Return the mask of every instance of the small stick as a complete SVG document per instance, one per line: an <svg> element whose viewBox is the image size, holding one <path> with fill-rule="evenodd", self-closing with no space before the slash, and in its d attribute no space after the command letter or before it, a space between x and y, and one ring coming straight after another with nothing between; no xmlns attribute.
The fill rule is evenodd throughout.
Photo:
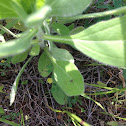
<svg viewBox="0 0 126 126"><path fill-rule="evenodd" d="M119 78L121 79L123 86L124 89L126 86L125 80L123 74L123 72L124 71L120 70L122 72L119 72ZM125 101L126 99L126 90L124 96L125 94ZM124 102L124 105L126 105L126 102Z"/></svg>

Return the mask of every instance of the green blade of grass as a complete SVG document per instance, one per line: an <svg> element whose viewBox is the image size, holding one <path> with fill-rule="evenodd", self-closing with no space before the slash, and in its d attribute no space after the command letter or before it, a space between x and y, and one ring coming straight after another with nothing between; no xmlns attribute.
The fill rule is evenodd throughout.
<svg viewBox="0 0 126 126"><path fill-rule="evenodd" d="M92 84L84 83L87 85L91 85L91 86L103 88L109 90L117 90L118 91L120 89L116 88L107 87L100 85Z"/></svg>
<svg viewBox="0 0 126 126"><path fill-rule="evenodd" d="M20 126L20 124L15 123L11 121L7 120L3 118L0 118L0 121L7 124L14 126Z"/></svg>
<svg viewBox="0 0 126 126"><path fill-rule="evenodd" d="M126 121L126 118L122 118L112 114L109 114L105 112L100 112L100 113L112 116L116 118L121 119Z"/></svg>
<svg viewBox="0 0 126 126"><path fill-rule="evenodd" d="M91 98L92 97L87 96L87 94L83 93L81 96L93 101L100 107L104 110L105 110L103 106L98 102Z"/></svg>

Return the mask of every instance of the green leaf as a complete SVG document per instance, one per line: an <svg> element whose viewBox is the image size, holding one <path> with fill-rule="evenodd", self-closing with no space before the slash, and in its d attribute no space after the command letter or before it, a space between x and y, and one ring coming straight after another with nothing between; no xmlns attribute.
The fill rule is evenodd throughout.
<svg viewBox="0 0 126 126"><path fill-rule="evenodd" d="M24 25L23 22L19 20L15 21L14 19L8 19L6 21L8 24L12 22L12 27L20 31L25 31L26 30L26 27ZM15 23L13 26L13 21ZM15 22L16 22L16 23Z"/></svg>
<svg viewBox="0 0 126 126"><path fill-rule="evenodd" d="M126 11L126 6L121 7L116 9L114 9L108 11L100 12L85 14L76 16L68 17L58 17L58 20L61 21L66 20L64 21L69 20L67 21L71 20L75 20L87 18L94 18L106 16L108 17L110 15L119 15L123 13L123 15Z"/></svg>
<svg viewBox="0 0 126 126"><path fill-rule="evenodd" d="M4 85L1 85L0 88L0 93L6 93L2 91L4 87Z"/></svg>
<svg viewBox="0 0 126 126"><path fill-rule="evenodd" d="M40 45L38 44L34 44L36 45L33 45L32 49L30 51L29 55L34 56L35 56L39 55L40 51Z"/></svg>
<svg viewBox="0 0 126 126"><path fill-rule="evenodd" d="M71 24L71 23L77 21L74 19L70 20L72 19L68 20L66 19L70 17L56 17L57 22L63 24ZM65 20L63 19L66 18ZM75 23L73 23L73 24L74 24Z"/></svg>
<svg viewBox="0 0 126 126"><path fill-rule="evenodd" d="M126 69L124 69L123 72L124 79L126 80Z"/></svg>
<svg viewBox="0 0 126 126"><path fill-rule="evenodd" d="M28 32L21 36L21 38L9 41L5 43L1 43L0 46L0 57L5 57L18 54L26 51L31 45L31 40L36 33L38 31L34 29L33 30L29 30Z"/></svg>
<svg viewBox="0 0 126 126"><path fill-rule="evenodd" d="M52 85L51 92L53 96L53 97L56 101L57 103L63 105L67 102L67 98L68 98L66 95L61 89L58 85L53 83Z"/></svg>
<svg viewBox="0 0 126 126"><path fill-rule="evenodd" d="M76 66L72 63L68 61L55 61L54 59L53 65L54 69L53 71L54 77L56 81L60 88L64 91L66 95L71 96L79 95L83 93L84 91L84 85L83 78Z"/></svg>
<svg viewBox="0 0 126 126"><path fill-rule="evenodd" d="M45 50L41 55L38 62L38 70L41 76L44 77L48 77L52 71L52 65L50 60L46 54Z"/></svg>
<svg viewBox="0 0 126 126"><path fill-rule="evenodd" d="M72 24L68 26L68 27L70 31L74 29L74 23L72 23Z"/></svg>
<svg viewBox="0 0 126 126"><path fill-rule="evenodd" d="M64 61L68 61L74 63L74 60L72 55L66 50L65 49L53 48L53 50L51 50L51 53L53 57L57 60L59 60L62 61L60 60Z"/></svg>
<svg viewBox="0 0 126 126"><path fill-rule="evenodd" d="M29 14L35 11L36 8L35 8L35 5L36 5L36 0L19 0L20 3L24 9ZM37 1L38 1L38 0Z"/></svg>
<svg viewBox="0 0 126 126"><path fill-rule="evenodd" d="M69 31L69 27L68 29L65 25L58 23L54 23L50 26L60 35L69 35L70 29Z"/></svg>
<svg viewBox="0 0 126 126"><path fill-rule="evenodd" d="M49 6L44 6L37 11L28 16L25 20L25 25L28 27L32 27L36 25L38 26L42 24L41 23L45 20L44 19L48 17L51 11L51 7Z"/></svg>
<svg viewBox="0 0 126 126"><path fill-rule="evenodd" d="M45 0L37 0L36 5L37 8L39 9L45 4Z"/></svg>
<svg viewBox="0 0 126 126"><path fill-rule="evenodd" d="M3 19L11 17L18 17L18 16L12 6L13 1L11 0L0 0L0 19Z"/></svg>
<svg viewBox="0 0 126 126"><path fill-rule="evenodd" d="M0 122L1 122L14 126L20 126L20 124L15 123L12 121L7 120L3 118L0 118Z"/></svg>
<svg viewBox="0 0 126 126"><path fill-rule="evenodd" d="M122 6L123 4L122 0L113 0L114 7L117 8Z"/></svg>
<svg viewBox="0 0 126 126"><path fill-rule="evenodd" d="M84 91L84 83L83 78L81 74L77 68L74 64L73 61L73 56L72 58L68 58L68 60L64 59L66 58L66 56L65 52L63 56L63 52L62 50L62 55L60 55L61 53L59 48L59 52L57 49L57 53L58 55L59 53L59 57L57 54L57 58L55 54L54 58L53 55L54 54L56 53L51 52L51 54L46 50L47 55L48 55L51 60L53 64L54 70L53 68L53 72L54 78L59 87L63 90L66 95L71 96L79 95L83 93ZM68 57L71 57L71 55L69 56L68 54Z"/></svg>
<svg viewBox="0 0 126 126"><path fill-rule="evenodd" d="M6 25L5 27L8 29L12 28L13 25L17 23L18 20L16 19L11 19L10 20L9 22L7 22L7 21L8 20L10 19L8 19L7 18L6 21L7 24ZM0 34L3 34L7 31L5 31L1 29Z"/></svg>
<svg viewBox="0 0 126 126"><path fill-rule="evenodd" d="M27 14L21 4L20 4L18 0L10 0L14 2L12 3L11 4L13 9L21 20L24 21L26 19L27 15Z"/></svg>
<svg viewBox="0 0 126 126"><path fill-rule="evenodd" d="M122 16L122 17L115 18L107 21L101 22L96 24L77 34L69 36L53 36L49 35L46 37L43 36L43 39L45 39L53 41L62 42L70 45L88 56L105 64L121 67L126 67L126 27L126 16Z"/></svg>
<svg viewBox="0 0 126 126"><path fill-rule="evenodd" d="M83 26L79 26L70 31L70 35L73 35L78 33L84 30L84 27Z"/></svg>
<svg viewBox="0 0 126 126"><path fill-rule="evenodd" d="M11 62L14 64L21 62L22 62L26 59L28 55L29 49L28 50L22 53L12 57Z"/></svg>
<svg viewBox="0 0 126 126"><path fill-rule="evenodd" d="M22 22L21 21L17 21L19 22L17 23L13 26L13 28L18 30L21 31L25 31L26 29L26 28Z"/></svg>
<svg viewBox="0 0 126 126"><path fill-rule="evenodd" d="M0 108L0 115L4 115L5 113L3 108L1 106Z"/></svg>
<svg viewBox="0 0 126 126"><path fill-rule="evenodd" d="M63 17L62 16L66 17L67 16L71 16L79 14L83 12L89 5L92 1L93 0L88 0L82 1L84 0L75 1L77 0L72 0L72 3L71 0L61 0L63 1L55 0L46 0L45 3L45 5L40 8L40 9L29 16L28 17L25 21L26 26L30 27L36 25L40 25L44 19L50 16L59 16Z"/></svg>
<svg viewBox="0 0 126 126"><path fill-rule="evenodd" d="M72 16L79 14L81 14L89 5L92 1L93 0L71 0L73 1L69 0L61 0L63 1L59 0L52 0L54 1L50 0L47 0L46 3L46 5L51 6L52 11L51 14L53 16L58 16L62 17L63 15L63 17Z"/></svg>
<svg viewBox="0 0 126 126"><path fill-rule="evenodd" d="M23 66L19 73L18 74L15 80L11 89L10 98L10 107L12 105L15 99L16 94L18 85L20 78L20 77L24 71L25 68L32 58L31 56Z"/></svg>

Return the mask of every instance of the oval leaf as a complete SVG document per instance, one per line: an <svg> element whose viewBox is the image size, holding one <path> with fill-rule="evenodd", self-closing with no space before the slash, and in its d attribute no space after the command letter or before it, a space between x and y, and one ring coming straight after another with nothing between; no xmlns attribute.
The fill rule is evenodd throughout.
<svg viewBox="0 0 126 126"><path fill-rule="evenodd" d="M64 61L68 61L74 63L74 60L72 55L66 50L65 49L53 48L53 50L51 50L51 52L53 56L56 60L59 60L62 61L60 60Z"/></svg>
<svg viewBox="0 0 126 126"><path fill-rule="evenodd" d="M52 71L52 65L50 60L46 54L45 51L41 54L41 55L38 62L38 70L41 76L44 77L48 77Z"/></svg>
<svg viewBox="0 0 126 126"><path fill-rule="evenodd" d="M20 0L20 3L24 9L29 14L35 11L36 8L35 8L36 0ZM37 1L38 1L38 0ZM39 0L40 1L40 0Z"/></svg>
<svg viewBox="0 0 126 126"><path fill-rule="evenodd" d="M68 96L73 96L82 94L84 91L84 83L83 78L81 74L77 68L74 64L74 62L73 58L69 52L63 49L54 48L51 52L51 54L46 50L47 55L48 55L52 62L53 66L53 72L54 78L56 82L63 92Z"/></svg>
<svg viewBox="0 0 126 126"><path fill-rule="evenodd" d="M49 6L44 6L37 11L28 16L25 21L25 25L29 27L34 27L32 26L38 25L39 26L42 22L44 19L48 17L51 11L51 7Z"/></svg>
<svg viewBox="0 0 126 126"><path fill-rule="evenodd" d="M77 1L78 0L61 0L63 1L57 0L46 0L45 3L45 5L40 8L40 9L29 16L25 21L26 26L31 27L34 25L38 25L41 24L44 19L50 16L62 16L60 17L64 16L64 17L76 15L82 13L89 5L92 1L93 0L84 0L86 1L81 0Z"/></svg>
<svg viewBox="0 0 126 126"><path fill-rule="evenodd" d="M35 56L39 55L40 51L40 45L39 44L35 44L30 51L29 55L34 56Z"/></svg>
<svg viewBox="0 0 126 126"><path fill-rule="evenodd" d="M83 26L79 26L70 31L70 35L73 35L78 33L84 30L84 27Z"/></svg>
<svg viewBox="0 0 126 126"><path fill-rule="evenodd" d="M12 57L11 62L14 64L21 62L22 62L26 59L28 55L29 49L23 53L17 55Z"/></svg>
<svg viewBox="0 0 126 126"><path fill-rule="evenodd" d="M63 105L67 102L68 96L66 96L66 95L61 89L58 85L53 83L52 85L51 92L53 96L53 97L56 101L57 103Z"/></svg>
<svg viewBox="0 0 126 126"><path fill-rule="evenodd" d="M11 17L18 17L15 11L12 7L12 5L13 1L11 0L0 0L0 19L3 19Z"/></svg>
<svg viewBox="0 0 126 126"><path fill-rule="evenodd" d="M22 6L19 1L20 0L9 0L11 1L11 5L13 9L21 20L24 21L26 19L27 15L27 14Z"/></svg>
<svg viewBox="0 0 126 126"><path fill-rule="evenodd" d="M65 25L58 23L54 23L50 26L60 35L69 35L70 29L69 31L69 27L68 29Z"/></svg>
<svg viewBox="0 0 126 126"><path fill-rule="evenodd" d="M106 64L119 67L126 67L126 27L126 16L121 16L123 17L118 17L107 21L103 21L94 25L79 33L71 36L46 36L46 35L42 38L44 39L58 42L62 42L68 44L85 54L94 59Z"/></svg>
<svg viewBox="0 0 126 126"><path fill-rule="evenodd" d="M56 82L62 90L63 90L66 95L70 96L74 96L82 94L84 91L84 83L83 78L81 74L77 68L74 64L68 61L54 61L53 64L54 69L53 71L54 77Z"/></svg>
<svg viewBox="0 0 126 126"><path fill-rule="evenodd" d="M93 0L52 0L54 1L50 0L47 0L46 2L46 6L47 5L51 6L52 10L51 15L56 16L64 17L71 16L75 15L80 14L87 8L92 1Z"/></svg>
<svg viewBox="0 0 126 126"><path fill-rule="evenodd" d="M24 34L26 35L22 35L21 38L9 41L10 42L2 43L0 45L0 57L5 57L18 54L23 52L27 50L31 45L31 41L32 37L36 34L37 31L35 30L31 30L28 32Z"/></svg>

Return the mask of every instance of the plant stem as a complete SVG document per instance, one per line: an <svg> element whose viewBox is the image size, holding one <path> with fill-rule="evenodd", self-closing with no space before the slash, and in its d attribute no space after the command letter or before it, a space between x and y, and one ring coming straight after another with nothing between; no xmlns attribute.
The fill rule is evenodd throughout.
<svg viewBox="0 0 126 126"><path fill-rule="evenodd" d="M44 46L45 48L44 39L42 39L43 34L44 34L41 28L42 27L38 27L37 39L38 39L40 43L40 46L43 50Z"/></svg>
<svg viewBox="0 0 126 126"><path fill-rule="evenodd" d="M48 25L46 21L44 21L43 24L44 27L47 35L50 35L50 30ZM53 46L53 42L49 40L48 39L49 49L50 50L52 50Z"/></svg>
<svg viewBox="0 0 126 126"><path fill-rule="evenodd" d="M58 19L60 20L74 20L88 18L94 18L106 16L111 15L118 15L122 13L125 13L126 11L126 6L125 6L123 7L122 7L115 9L103 12L95 13L86 14L77 16L69 17L62 17Z"/></svg>
<svg viewBox="0 0 126 126"><path fill-rule="evenodd" d="M0 29L1 29L13 36L13 37L18 38L16 35L5 27L1 25L0 24Z"/></svg>

